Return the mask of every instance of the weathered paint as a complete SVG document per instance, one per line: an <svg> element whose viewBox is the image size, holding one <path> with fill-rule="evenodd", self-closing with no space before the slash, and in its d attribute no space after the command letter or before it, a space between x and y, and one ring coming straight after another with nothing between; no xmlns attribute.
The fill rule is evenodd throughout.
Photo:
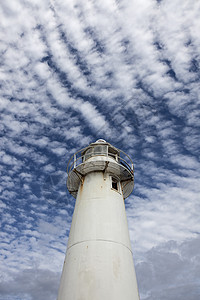
<svg viewBox="0 0 200 300"><path fill-rule="evenodd" d="M66 256L59 291L58 300L137 300L139 299L136 279L126 216L123 196L121 188L121 183L118 191L112 188L112 177L115 174L96 170L85 175L83 183L80 183L75 206L68 243Z"/></svg>

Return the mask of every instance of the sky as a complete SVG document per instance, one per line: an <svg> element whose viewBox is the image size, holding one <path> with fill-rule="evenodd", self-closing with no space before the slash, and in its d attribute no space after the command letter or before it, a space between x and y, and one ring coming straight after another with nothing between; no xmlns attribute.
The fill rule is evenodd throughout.
<svg viewBox="0 0 200 300"><path fill-rule="evenodd" d="M0 195L0 216L1 220L0 243L0 300L56 300L75 201L66 189L66 171L67 161L74 152L101 138L127 153L133 159L135 170L135 185L133 193L125 201L128 223L139 290L141 300L200 300L200 183L200 161L199 156L200 136L200 1L184 0L50 0L10 0L0 2L0 170L1 174Z"/></svg>

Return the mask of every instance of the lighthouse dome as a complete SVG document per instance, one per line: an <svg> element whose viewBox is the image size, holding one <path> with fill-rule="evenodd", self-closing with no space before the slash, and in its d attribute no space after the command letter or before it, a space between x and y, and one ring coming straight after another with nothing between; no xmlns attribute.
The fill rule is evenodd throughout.
<svg viewBox="0 0 200 300"><path fill-rule="evenodd" d="M99 139L94 143L108 143L103 139Z"/></svg>

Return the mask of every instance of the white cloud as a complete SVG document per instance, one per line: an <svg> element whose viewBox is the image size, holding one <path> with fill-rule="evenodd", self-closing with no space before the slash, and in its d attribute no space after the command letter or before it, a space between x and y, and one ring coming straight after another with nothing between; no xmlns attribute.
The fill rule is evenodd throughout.
<svg viewBox="0 0 200 300"><path fill-rule="evenodd" d="M199 296L199 278L198 274L199 266L198 252L199 242L199 238L194 239L189 239L182 243L177 243L173 240L152 249L144 254L143 260L136 265L137 276L140 283L139 286L141 293L141 299L193 299L197 299Z"/></svg>
<svg viewBox="0 0 200 300"><path fill-rule="evenodd" d="M195 274L199 274L193 263L199 264L198 255L194 254L198 244L196 237L199 231L199 112L199 63L200 59L199 14L199 1L156 1L152 0L116 1L69 1L60 0L30 1L12 0L1 4L0 12L1 26L0 35L1 69L0 79L1 139L0 163L1 179L1 212L4 217L2 236L2 246L4 258L2 272L1 297L44 300L55 296L64 256L74 203L64 189L66 177L64 171L68 158L80 148L85 147L100 136L130 154L135 164L135 194L126 201L131 238L136 259L142 263L137 266L142 299L180 299L195 300L199 297ZM50 176L57 176L61 178L58 184L49 184ZM23 286L30 278L34 279L31 286ZM188 281L184 280L177 272L184 274ZM173 276L167 273L168 264ZM53 281L58 282L49 288Z"/></svg>

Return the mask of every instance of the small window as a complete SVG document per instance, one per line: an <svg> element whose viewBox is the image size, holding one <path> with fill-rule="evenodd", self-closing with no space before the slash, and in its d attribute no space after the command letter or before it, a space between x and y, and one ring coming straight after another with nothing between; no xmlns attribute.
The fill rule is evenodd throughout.
<svg viewBox="0 0 200 300"><path fill-rule="evenodd" d="M119 190L118 185L118 183L117 178L116 180L113 176L112 178L112 189L116 190L117 192Z"/></svg>

